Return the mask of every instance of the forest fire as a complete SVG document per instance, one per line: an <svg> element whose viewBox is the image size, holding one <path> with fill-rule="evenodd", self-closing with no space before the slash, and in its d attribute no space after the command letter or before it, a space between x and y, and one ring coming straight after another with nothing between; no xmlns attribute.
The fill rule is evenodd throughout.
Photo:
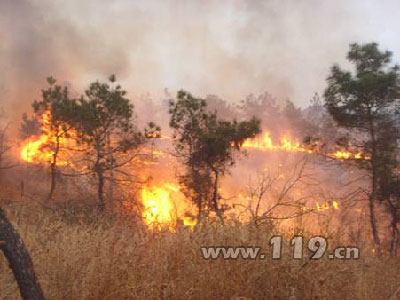
<svg viewBox="0 0 400 300"><path fill-rule="evenodd" d="M33 136L25 140L20 151L20 158L27 163L39 164L48 163L53 164L55 159L55 164L58 166L70 166L75 169L79 167L71 161L71 152L67 149L78 149L75 138L77 132L70 128L67 130L68 126L64 123L54 126L51 113L48 110L42 113L39 121L41 124L41 134L38 136Z"/></svg>
<svg viewBox="0 0 400 300"><path fill-rule="evenodd" d="M141 201L144 207L142 214L143 221L149 228L158 230L164 228L170 230L174 230L181 225L190 227L196 225L197 221L195 217L196 213L191 207L188 200L181 192L178 185L169 180L156 184L143 187L141 191ZM51 130L51 114L48 112L44 112L41 118L41 135L33 138L29 138L22 147L20 153L20 158L28 163L39 164L52 163L56 149L58 149L56 165L61 166L72 165L68 156L70 150L76 146L74 139L74 135L67 136L60 134ZM243 148L265 151L274 151L291 152L311 154L322 154L319 147L312 148L297 141L292 139L286 134L279 139L279 143L274 142L269 132L265 132L262 136L246 140L243 144ZM145 165L149 165L151 169L160 164L159 160L166 154L153 144L150 148L145 147L141 150L145 154L150 153L152 159L142 161ZM362 159L365 157L360 153L354 154L348 151L343 150L330 153L324 155L339 160L356 159ZM339 204L334 200L333 202L320 204L316 203L310 207L303 207L307 210L314 211L339 210Z"/></svg>
<svg viewBox="0 0 400 300"><path fill-rule="evenodd" d="M370 158L364 155L360 152L353 153L344 149L339 150L332 152L325 153L318 147L314 147L312 148L297 141L292 141L286 134L279 139L279 143L274 143L269 132L265 132L262 136L246 140L242 146L249 149L255 149L263 151L274 151L274 150L290 152L295 152L311 154L319 154L324 155L331 158L339 160L348 160L352 159L357 160L367 160Z"/></svg>
<svg viewBox="0 0 400 300"><path fill-rule="evenodd" d="M154 186L149 188L146 187L142 189L142 200L144 207L143 217L146 224L152 226L158 224L169 224L172 222L172 218L171 214L173 207L169 197L170 191L168 188L158 187Z"/></svg>
<svg viewBox="0 0 400 300"><path fill-rule="evenodd" d="M0 65L5 72L1 81L0 122L0 299L43 300L85 299L236 300L265 299L400 300L400 126L399 111L400 89L400 44L396 40L400 17L400 0L374 1L226 1L78 1L0 0Z"/></svg>
<svg viewBox="0 0 400 300"><path fill-rule="evenodd" d="M28 139L22 147L20 153L20 158L25 161L29 163L51 163L53 162L55 150L58 144L59 149L66 145L67 139L62 136L57 137L51 130L51 113L47 111L42 114L41 121L42 126L41 130L42 134L38 137L33 137ZM67 161L58 158L57 163L59 165L68 165Z"/></svg>
<svg viewBox="0 0 400 300"><path fill-rule="evenodd" d="M142 188L141 195L141 199L144 209L142 216L146 225L150 228L167 228L171 231L180 224L187 226L194 226L197 222L196 218L186 216L186 214L195 215L187 201L181 192L179 186L169 182L156 185L146 186ZM54 155L58 142L58 158L56 163L60 166L69 165L67 155L66 146L74 143L73 138L69 138L62 135L58 137L51 129L51 114L48 112L44 112L41 119L42 131L41 135L35 138L29 138L22 147L20 153L21 159L29 163L39 164L44 163L53 163ZM318 154L318 151L309 148L299 142L291 140L288 135L280 138L279 143L274 143L269 132L265 132L261 137L246 140L242 146L247 149L255 149L265 151L274 151L295 152L313 154ZM362 159L361 153L355 154L345 151L337 151L327 156L337 159L351 159L349 158ZM333 209L334 210L339 209L338 203L334 201L335 202L322 204L316 203L314 208L307 208L313 210L320 211ZM165 153L153 147L150 151L153 158L163 157ZM149 165L158 165L158 162L150 160ZM144 152L150 149L144 148Z"/></svg>
<svg viewBox="0 0 400 300"><path fill-rule="evenodd" d="M48 137L44 135L42 135L37 139L28 141L22 148L20 158L27 162L32 163L51 162L52 160L53 154L51 150L45 145L48 144Z"/></svg>
<svg viewBox="0 0 400 300"><path fill-rule="evenodd" d="M155 185L142 188L141 198L144 206L143 217L145 224L152 228L165 228L174 229L178 224L179 220L182 220L184 226L193 226L197 223L193 218L185 216L190 208L183 198L178 195L180 191L179 186L172 184L164 184L159 186Z"/></svg>
<svg viewBox="0 0 400 300"><path fill-rule="evenodd" d="M243 147L246 148L251 148L263 150L281 150L283 151L294 152L313 153L311 149L307 149L306 147L302 146L300 142L292 142L289 137L285 136L282 137L279 144L275 144L272 139L269 132L265 132L261 138L248 139L244 142Z"/></svg>
<svg viewBox="0 0 400 300"><path fill-rule="evenodd" d="M65 149L66 144L70 144L70 139L63 136L64 135L59 136L57 142L57 135L51 131L51 113L47 111L42 114L41 121L42 132L40 136L27 139L21 149L20 154L21 159L29 163L51 163L54 157L54 149L56 149L58 143L59 150ZM288 135L284 135L279 140L279 144L273 141L269 132L265 132L262 136L246 140L241 147L248 149L255 149L263 151L276 151L295 152L313 154L324 154L317 148L313 149L297 141L293 141ZM368 160L369 158L360 152L354 153L343 149L330 153L325 154L325 155L334 159L343 160L353 159L357 160L361 159ZM58 156L57 165L68 165L68 163L64 158L63 160L61 153ZM161 151L153 148L152 154L157 157L165 154Z"/></svg>

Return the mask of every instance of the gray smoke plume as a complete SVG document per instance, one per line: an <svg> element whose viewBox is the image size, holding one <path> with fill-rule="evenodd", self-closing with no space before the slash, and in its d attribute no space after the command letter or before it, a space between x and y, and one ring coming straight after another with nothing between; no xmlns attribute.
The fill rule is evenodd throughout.
<svg viewBox="0 0 400 300"><path fill-rule="evenodd" d="M164 1L90 0L86 1L76 0L63 1L45 0L0 0L0 81L1 101L6 104L12 112L18 115L24 110L28 110L32 100L39 96L40 88L44 86L46 76L53 75L62 82L69 81L77 90L81 90L91 81L104 78L111 73L115 72L133 97L147 92L156 93L168 87L171 91L184 88L198 95L215 94L225 99L238 101L251 92L258 94L266 90L280 98L291 98L297 105L305 105L314 93L323 90L330 65L336 62L344 64L349 42L380 42L381 47L395 52L399 62L400 44L397 33L400 26L400 2L396 0L336 0L320 1L316 0L296 1L283 0L251 1L190 1L170 0Z"/></svg>

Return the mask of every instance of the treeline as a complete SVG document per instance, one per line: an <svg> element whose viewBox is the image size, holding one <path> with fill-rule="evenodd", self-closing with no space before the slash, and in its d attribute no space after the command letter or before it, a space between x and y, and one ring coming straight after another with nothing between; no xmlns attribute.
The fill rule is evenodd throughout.
<svg viewBox="0 0 400 300"><path fill-rule="evenodd" d="M60 176L83 176L96 178L98 205L99 213L106 210L105 185L129 184L133 178L132 171L140 172L140 166L135 164L142 148L146 146L149 140L161 137L161 128L151 121L143 130L137 129L134 108L125 91L115 80L115 76L111 76L108 83L93 82L80 98L72 97L68 87L59 85L51 77L47 79L49 86L42 91L42 98L32 104L34 114L31 118L24 114L20 130L22 137L27 138L33 135L45 134L50 136L42 147L50 149L51 156L46 162L49 166L51 176L47 201L53 199ZM213 211L223 220L223 212L219 204L220 199L219 190L220 182L226 171L235 161L235 155L241 152L241 147L245 139L254 137L260 130L260 121L254 117L247 120L223 120L217 113L208 111L206 100L196 98L184 91L179 91L175 99L169 102L170 127L174 132L175 155L185 166L184 174L177 175L185 193L198 206L198 218ZM70 151L68 156L62 154Z"/></svg>

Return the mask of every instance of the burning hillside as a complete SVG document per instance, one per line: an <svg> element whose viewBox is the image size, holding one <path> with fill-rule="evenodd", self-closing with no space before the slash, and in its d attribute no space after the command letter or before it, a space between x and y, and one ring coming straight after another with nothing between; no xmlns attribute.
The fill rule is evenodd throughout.
<svg viewBox="0 0 400 300"><path fill-rule="evenodd" d="M175 228L180 222L187 227L196 224L196 212L180 190L180 186L176 184L174 179L163 176L157 184L142 186L140 197L143 207L143 217L145 224L152 228ZM55 164L60 167L73 165L70 158L79 154L77 144L74 139L76 134L59 134L60 130L51 130L51 113L47 111L42 114L40 119L41 127L41 134L27 139L23 142L20 152L20 158L28 164ZM242 146L249 151L258 151L283 152L313 154L322 154L321 150L316 147L312 148L290 138L286 135L281 138L278 143L274 142L267 131L261 135L244 141ZM156 174L158 168L165 168L163 160L171 160L171 155L165 156L165 145L159 149L156 143L151 148L147 147L143 148L140 161L145 165L148 170L149 174ZM305 205L300 208L304 211L322 211L332 209L336 210L340 207L336 200L330 203L326 202L322 204L316 202L315 206ZM347 151L338 151L324 155L337 159L362 159L361 153L354 154ZM245 205L249 200L239 195L238 199ZM161 139L168 145L172 142L171 138L164 137ZM56 163L53 158L57 157Z"/></svg>

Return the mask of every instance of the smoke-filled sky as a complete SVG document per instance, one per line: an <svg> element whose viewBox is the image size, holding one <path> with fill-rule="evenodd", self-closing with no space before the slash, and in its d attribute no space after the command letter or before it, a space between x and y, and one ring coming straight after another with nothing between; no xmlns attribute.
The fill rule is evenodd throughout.
<svg viewBox="0 0 400 300"><path fill-rule="evenodd" d="M299 105L306 105L314 93L323 91L329 68L335 62L343 64L349 43L377 41L384 48L394 52L396 62L400 62L400 0L252 0L221 1L147 0L0 0L0 100L15 113L29 108L30 103L38 94L39 89L45 86L45 77L52 74L62 82L69 81L78 92L91 81L104 78L114 72L132 96L148 92L156 94L167 88L172 91L183 88L199 96L216 94L227 100L237 101L250 93L260 93L266 90L278 97L289 98Z"/></svg>

